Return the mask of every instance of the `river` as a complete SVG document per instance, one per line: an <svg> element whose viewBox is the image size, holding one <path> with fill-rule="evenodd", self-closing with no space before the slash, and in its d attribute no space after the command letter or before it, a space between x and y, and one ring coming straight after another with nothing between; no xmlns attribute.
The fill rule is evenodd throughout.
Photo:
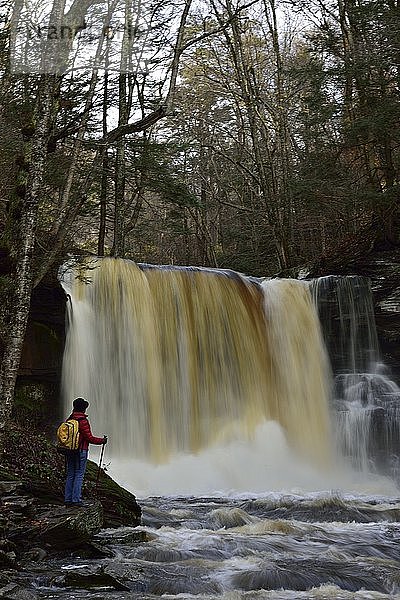
<svg viewBox="0 0 400 600"><path fill-rule="evenodd" d="M230 497L150 497L142 500L143 520L141 527L101 531L96 538L97 543L111 550L109 557L100 559L73 558L53 561L50 571L42 573L39 565L36 586L40 598L64 600L82 599L89 600L114 598L120 600L152 598L212 600L299 599L369 599L400 598L400 497L349 495L320 492L306 495L276 494ZM145 533L147 542L134 542L139 530Z"/></svg>

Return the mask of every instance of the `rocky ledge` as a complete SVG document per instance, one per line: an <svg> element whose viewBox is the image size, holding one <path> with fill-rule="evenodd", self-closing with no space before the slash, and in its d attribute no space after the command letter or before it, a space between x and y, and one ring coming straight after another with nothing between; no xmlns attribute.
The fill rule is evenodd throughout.
<svg viewBox="0 0 400 600"><path fill-rule="evenodd" d="M99 543L95 536L106 528L117 528L121 526L135 527L140 524L141 510L136 501L135 496L122 488L103 471L96 485L97 467L94 463L88 463L85 488L88 499L78 508L64 507L61 492L44 481L36 480L15 480L5 469L0 469L0 597L15 600L32 600L37 597L30 588L27 573L30 564L45 561L56 556L84 556L90 558L99 558L109 556L110 551L104 541L108 536L102 536L103 543ZM137 541L143 541L143 532L133 530L132 535L137 537Z"/></svg>

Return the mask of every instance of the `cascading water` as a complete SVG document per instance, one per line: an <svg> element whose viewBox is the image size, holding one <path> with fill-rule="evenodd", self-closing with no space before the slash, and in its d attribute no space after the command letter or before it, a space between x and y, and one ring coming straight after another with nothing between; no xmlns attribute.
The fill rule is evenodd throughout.
<svg viewBox="0 0 400 600"><path fill-rule="evenodd" d="M387 460L394 442L399 437L398 418L382 419L390 398L397 406L397 386L367 366L378 362L379 354L371 297L360 278L324 278L310 283L293 280L255 280L231 271L140 265L120 259L93 259L78 266L66 265L60 280L70 299L68 311L69 324L64 357L62 383L66 412L75 396L83 396L91 402L90 414L95 423L107 423L113 471L127 487L153 493L262 490L285 488L284 472L292 488L319 489L312 467L340 468L340 458L333 450L330 402L332 378L315 304L318 308L335 374L334 398L339 409L335 414L340 447L358 469L367 472L371 461ZM341 478L326 485L340 488ZM381 440L372 450L370 440Z"/></svg>
<svg viewBox="0 0 400 600"><path fill-rule="evenodd" d="M329 363L308 285L294 280L277 280L263 281L262 286L264 294L264 309L268 319L267 331L272 353L275 401L279 409L279 421L306 457L320 460L325 467L332 457L331 436L331 428L328 403L329 399L331 376Z"/></svg>
<svg viewBox="0 0 400 600"><path fill-rule="evenodd" d="M63 387L67 407L74 396L83 396L92 402L91 413L100 421L107 414L107 425L114 456L149 458L159 462L168 460L169 455L184 452L194 452L217 443L251 436L260 424L267 421L276 421L282 426L291 443L309 457L325 462L331 454L327 380L328 368L317 317L306 284L294 281L272 281L262 285L229 271L210 272L200 269L154 269L121 260L103 259L93 261L82 270L66 269L61 280L69 298L69 323L63 367Z"/></svg>
<svg viewBox="0 0 400 600"><path fill-rule="evenodd" d="M329 276L314 280L311 284L312 293L318 310L326 345L328 349L334 373L334 399L336 406L337 433L339 446L357 469L366 472L375 470L385 472L398 480L399 470L398 444L400 437L400 389L389 377L381 360L375 321L374 310L369 280L359 276L343 277Z"/></svg>
<svg viewBox="0 0 400 600"><path fill-rule="evenodd" d="M317 306L325 340L333 369L334 373L358 373L373 372L373 366L379 361L379 347L375 324L374 309L369 281L363 277L355 276L342 277L334 276L328 276L312 280L310 284L312 293Z"/></svg>

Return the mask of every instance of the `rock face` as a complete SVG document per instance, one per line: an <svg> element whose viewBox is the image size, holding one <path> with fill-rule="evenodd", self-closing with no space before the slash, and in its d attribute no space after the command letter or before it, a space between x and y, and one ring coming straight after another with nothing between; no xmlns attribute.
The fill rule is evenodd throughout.
<svg viewBox="0 0 400 600"><path fill-rule="evenodd" d="M120 543L130 543L147 541L146 532L136 531L130 527L110 530L102 529L107 521L115 523L119 521L127 524L138 523L140 519L140 509L137 505L133 495L123 490L122 499L117 495L121 488L103 473L107 485L99 490L99 494L114 506L111 515L105 511L98 497L84 503L82 507L74 508L66 507L55 499L49 503L53 492L38 484L13 480L0 480L0 598L11 600L36 600L40 597L32 584L38 573L50 573L55 558L78 556L87 558L114 558L115 554L108 544L110 540ZM72 571L51 579L51 585L60 586L89 588L93 586L105 586L110 589L122 591L130 589L118 573L109 572L101 566L86 566L78 575ZM1 470L0 476L4 476L5 472ZM113 496L107 496L109 489Z"/></svg>
<svg viewBox="0 0 400 600"><path fill-rule="evenodd" d="M46 414L46 421L51 421L54 425L61 419L61 412L58 403L53 400L58 399L65 337L65 309L66 297L57 280L55 272L33 290L30 311L21 359L16 390L16 407L18 415L32 419L38 419Z"/></svg>
<svg viewBox="0 0 400 600"><path fill-rule="evenodd" d="M60 377L64 342L66 297L56 278L57 274L53 273L33 290L28 324L19 372L19 378L22 383L27 381L54 384L58 384Z"/></svg>
<svg viewBox="0 0 400 600"><path fill-rule="evenodd" d="M400 385L400 248L391 248L372 251L362 256L357 256L352 260L319 262L308 273L309 277L318 277L328 275L359 275L370 279L373 295L375 316L379 343L385 364L390 368L395 381Z"/></svg>
<svg viewBox="0 0 400 600"><path fill-rule="evenodd" d="M2 470L0 475L8 478L0 481L0 531L3 542L0 546L0 566L10 566L16 561L16 553L26 552L34 547L48 551L65 553L85 547L102 528L124 526L135 527L141 523L141 508L137 503L134 495L122 488L102 471L97 486L95 480L97 473L97 465L89 462L84 491L85 500L83 506L78 508L64 507L61 490L54 487L54 482L11 480L11 476Z"/></svg>

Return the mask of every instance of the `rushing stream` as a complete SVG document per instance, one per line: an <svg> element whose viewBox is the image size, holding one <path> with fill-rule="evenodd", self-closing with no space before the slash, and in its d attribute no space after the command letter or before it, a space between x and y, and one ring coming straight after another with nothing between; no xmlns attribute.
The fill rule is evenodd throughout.
<svg viewBox="0 0 400 600"><path fill-rule="evenodd" d="M261 497L155 497L142 500L143 524L139 529L104 530L97 537L97 544L107 545L113 556L99 560L76 559L54 562L52 573L38 574L37 583L41 598L67 600L84 598L88 600L100 599L173 598L221 599L229 600L250 599L378 599L400 597L400 573L399 552L400 530L400 503L393 498L330 495L321 493L309 495L281 495L271 494ZM138 530L146 532L148 542L134 543L131 538Z"/></svg>

